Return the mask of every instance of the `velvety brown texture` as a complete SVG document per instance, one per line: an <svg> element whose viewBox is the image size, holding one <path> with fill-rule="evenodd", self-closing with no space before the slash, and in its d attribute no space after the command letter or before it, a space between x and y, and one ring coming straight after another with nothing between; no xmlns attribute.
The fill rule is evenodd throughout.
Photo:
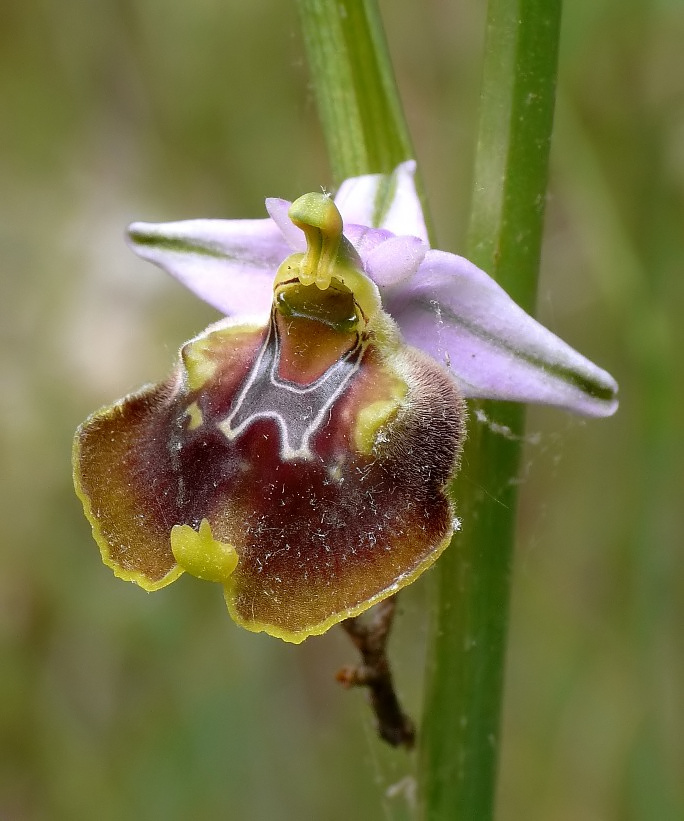
<svg viewBox="0 0 684 821"><path fill-rule="evenodd" d="M452 380L437 364L391 337L380 345L373 334L352 335L346 361L334 345L321 380L337 366L344 384L310 438L311 457L288 457L283 446L282 421L257 415L229 439L224 429L259 356L266 357L279 340L282 351L308 333L319 364L321 348L310 320L281 321L278 335L274 309L269 330L217 329L184 346L183 360L196 370L189 380L183 364L168 382L138 394L91 418L80 430L77 466L82 494L92 511L105 559L119 574L149 587L160 586L175 566L168 535L176 523L198 528L203 517L209 521L215 539L234 545L240 560L226 588L227 605L235 619L251 629L263 629L294 641L323 629L409 582L433 561L448 541L454 518L443 489L456 467L463 431L464 405ZM398 385L403 387L397 408L377 431L368 453L357 452L355 434L360 410L377 401L396 400ZM300 414L308 401L299 384L273 385L264 377L264 387L282 399L279 409L285 413ZM193 391L187 387L200 373L206 380ZM194 404L201 417L188 412ZM306 410L314 418L316 407Z"/></svg>

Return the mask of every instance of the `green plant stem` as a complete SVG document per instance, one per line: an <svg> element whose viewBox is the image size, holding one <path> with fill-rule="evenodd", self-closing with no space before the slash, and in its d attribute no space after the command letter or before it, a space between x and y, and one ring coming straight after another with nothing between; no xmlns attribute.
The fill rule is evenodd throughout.
<svg viewBox="0 0 684 821"><path fill-rule="evenodd" d="M430 648L424 726L419 736L421 813L428 820L488 821L493 812L512 552L515 525L516 483L524 418L523 406L483 403L481 411L509 431L504 437L473 417L461 477L451 490L464 528L437 566L438 601ZM490 0L484 76L468 253L470 258L495 277L524 308L533 308L540 251L554 95L561 0ZM413 153L400 105L375 0L298 0L306 49L335 181L359 174L390 171Z"/></svg>
<svg viewBox="0 0 684 821"><path fill-rule="evenodd" d="M461 473L452 490L464 527L437 566L437 609L428 656L428 675L420 761L421 811L427 820L455 819L489 821L494 812L509 598L517 496L516 484L524 426L524 406L485 402L473 413ZM519 304L531 311L534 304L540 253L554 103L561 0L490 0L474 186L466 255L500 282Z"/></svg>
<svg viewBox="0 0 684 821"><path fill-rule="evenodd" d="M318 109L324 132L334 179L337 184L348 177L370 173L390 173L399 163L414 156L407 126L402 111L376 0L297 0L307 56Z"/></svg>

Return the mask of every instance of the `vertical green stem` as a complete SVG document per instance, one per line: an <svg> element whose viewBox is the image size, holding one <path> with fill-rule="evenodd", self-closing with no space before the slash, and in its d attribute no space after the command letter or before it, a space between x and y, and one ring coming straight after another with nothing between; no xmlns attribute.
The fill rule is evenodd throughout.
<svg viewBox="0 0 684 821"><path fill-rule="evenodd" d="M525 413L521 406L486 403L479 409L511 432L506 437L473 420L461 477L452 490L465 526L437 566L438 603L430 650L425 714L420 753L421 808L424 818L488 821L493 812L512 549L514 537L517 472ZM468 252L474 261L497 278L519 303L530 310L534 301L540 251L555 84L561 0L490 0L481 114ZM412 153L375 0L298 0L308 59L335 180L359 174L390 171Z"/></svg>
<svg viewBox="0 0 684 821"><path fill-rule="evenodd" d="M390 173L401 162L414 156L398 94L376 0L297 0L306 50L319 113L324 131L334 178L337 184L347 177L370 173Z"/></svg>
<svg viewBox="0 0 684 821"><path fill-rule="evenodd" d="M524 407L498 403L483 403L472 416L462 471L452 490L464 527L437 566L438 601L428 661L428 675L420 761L421 807L425 820L454 819L487 821L493 817L499 740L509 596L517 495L516 482L524 423ZM540 253L554 102L561 0L490 0L474 186L467 256L497 279L521 306L533 309ZM496 428L480 421L485 418L496 423ZM500 434L502 424L509 430L505 435Z"/></svg>

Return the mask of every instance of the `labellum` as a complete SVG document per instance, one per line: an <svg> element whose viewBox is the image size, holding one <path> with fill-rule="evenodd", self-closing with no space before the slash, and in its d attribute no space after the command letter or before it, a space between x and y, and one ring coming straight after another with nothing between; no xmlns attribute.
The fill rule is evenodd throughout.
<svg viewBox="0 0 684 821"><path fill-rule="evenodd" d="M464 433L465 407L455 380L432 358L404 343L393 320L383 311L377 286L366 276L357 253L342 235L342 219L333 202L325 195L309 194L296 201L289 210L290 220L305 232L307 249L284 260L275 274L272 307L265 323L232 318L217 323L183 346L176 368L164 383L146 388L91 416L77 431L74 449L75 484L105 562L118 576L155 591L186 573L223 585L229 613L242 626L296 643L360 613L407 585L432 564L452 538L454 515L444 489L456 471Z"/></svg>

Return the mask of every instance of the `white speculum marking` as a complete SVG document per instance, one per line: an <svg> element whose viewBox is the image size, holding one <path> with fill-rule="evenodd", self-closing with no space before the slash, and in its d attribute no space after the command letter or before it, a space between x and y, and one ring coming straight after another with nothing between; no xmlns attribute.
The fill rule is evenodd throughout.
<svg viewBox="0 0 684 821"><path fill-rule="evenodd" d="M281 343L275 318L272 314L266 339L227 418L217 426L230 441L236 439L257 419L272 419L277 423L281 437L280 457L287 462L298 458L311 459L313 455L309 446L311 438L320 428L327 419L328 413L336 400L344 390L360 366L365 346L359 340L355 346L318 378L309 384L302 386L278 377L281 352Z"/></svg>

